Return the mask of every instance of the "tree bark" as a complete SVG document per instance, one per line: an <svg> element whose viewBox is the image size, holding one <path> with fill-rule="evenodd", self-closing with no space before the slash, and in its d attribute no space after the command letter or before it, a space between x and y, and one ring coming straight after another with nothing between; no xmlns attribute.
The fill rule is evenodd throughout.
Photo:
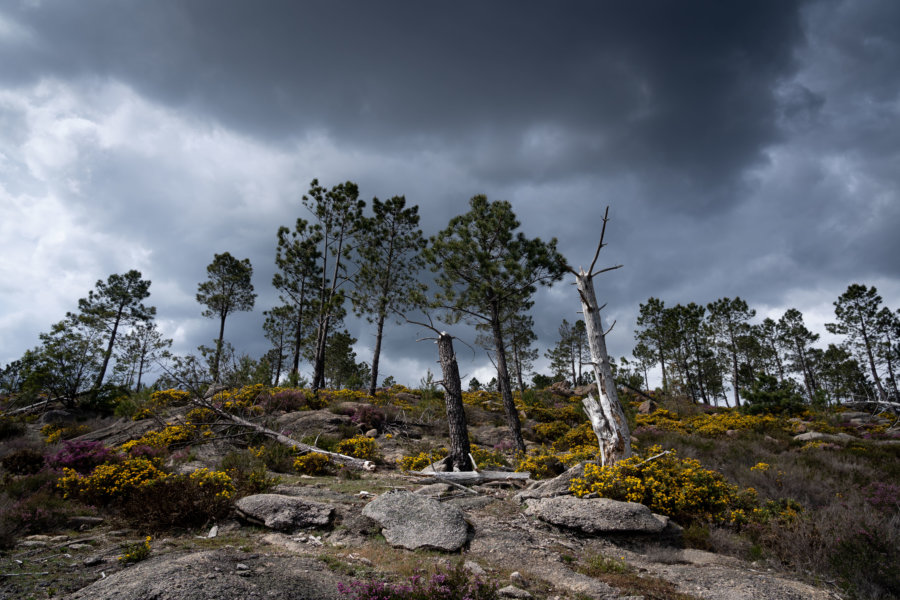
<svg viewBox="0 0 900 600"><path fill-rule="evenodd" d="M122 310L121 307L115 319L106 351L105 351L102 365L94 386L95 390L99 389L102 384L112 353L117 330L122 314Z"/></svg>
<svg viewBox="0 0 900 600"><path fill-rule="evenodd" d="M373 356L371 370L371 378L369 388L369 395L374 397L376 392L378 371L381 347L382 343L384 323L386 316L383 312L379 316L377 326L376 341Z"/></svg>
<svg viewBox="0 0 900 600"><path fill-rule="evenodd" d="M491 323L496 353L498 374L498 382L509 427L515 444L518 451L524 454L526 450L521 433L521 426L517 410L511 392L500 319L500 308L495 304L491 309Z"/></svg>
<svg viewBox="0 0 900 600"><path fill-rule="evenodd" d="M600 447L601 465L612 464L631 455L630 435L624 413L619 402L616 384L612 376L598 302L595 295L591 273L581 269L575 274L577 287L581 300L592 364L598 385L598 399L590 395L582 401L585 410L589 417Z"/></svg>
<svg viewBox="0 0 900 600"><path fill-rule="evenodd" d="M468 436L466 416L462 400L462 390L458 366L453 347L452 338L447 332L440 332L437 342L443 377L442 385L445 389L445 402L449 428L450 442L450 452L445 464L449 471L472 471L474 467L470 458L470 444Z"/></svg>
<svg viewBox="0 0 900 600"><path fill-rule="evenodd" d="M213 379L214 383L218 383L219 381L220 361L223 343L224 333L224 327L227 314L222 312L220 322L220 329L216 347L216 351L213 368Z"/></svg>

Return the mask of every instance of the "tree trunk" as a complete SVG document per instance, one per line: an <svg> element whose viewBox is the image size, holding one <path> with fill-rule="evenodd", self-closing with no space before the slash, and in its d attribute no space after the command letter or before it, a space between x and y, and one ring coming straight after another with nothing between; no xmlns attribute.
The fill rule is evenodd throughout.
<svg viewBox="0 0 900 600"><path fill-rule="evenodd" d="M520 395L523 401L525 397L524 392L525 391L523 381L522 365L519 354L518 345L517 343L513 342L514 361L514 365L516 373L518 387L520 392Z"/></svg>
<svg viewBox="0 0 900 600"><path fill-rule="evenodd" d="M499 306L495 304L491 308L491 323L496 353L498 374L498 382L509 427L515 444L518 451L524 454L526 449L521 433L521 427L517 409L514 402L511 392L500 318Z"/></svg>
<svg viewBox="0 0 900 600"><path fill-rule="evenodd" d="M371 370L371 378L369 388L369 395L374 398L376 391L380 354L383 335L383 328L386 315L383 313L380 313L377 325L376 341L373 356Z"/></svg>
<svg viewBox="0 0 900 600"><path fill-rule="evenodd" d="M220 361L223 344L224 332L224 327L227 314L223 312L221 315L219 336L217 342L213 370L213 377L214 383L218 383L219 379Z"/></svg>
<svg viewBox="0 0 900 600"><path fill-rule="evenodd" d="M880 377L877 372L873 353L867 330L865 326L865 319L860 310L858 308L857 312L860 322L860 326L866 352L872 375L879 393L881 400L887 400L887 395Z"/></svg>
<svg viewBox="0 0 900 600"><path fill-rule="evenodd" d="M732 381L735 404L736 408L741 406L740 401L738 387L738 361L736 348L734 343L732 343Z"/></svg>
<svg viewBox="0 0 900 600"><path fill-rule="evenodd" d="M118 326L120 321L122 311L120 310L115 319L106 351L105 351L102 365L94 386L95 390L99 389L102 384L112 353L113 348Z"/></svg>
<svg viewBox="0 0 900 600"><path fill-rule="evenodd" d="M462 391L460 377L451 337L447 332L440 332L437 344L443 377L442 385L445 389L445 402L449 427L450 445L450 453L444 464L449 471L473 471L473 465L469 456L470 452L470 444L468 436L466 417L462 400Z"/></svg>
<svg viewBox="0 0 900 600"><path fill-rule="evenodd" d="M616 384L612 376L598 302L595 295L591 273L580 269L576 276L576 284L581 300L593 369L598 385L599 401L590 395L582 401L586 412L589 417L600 447L601 465L612 464L631 455L630 435L624 413L619 402Z"/></svg>

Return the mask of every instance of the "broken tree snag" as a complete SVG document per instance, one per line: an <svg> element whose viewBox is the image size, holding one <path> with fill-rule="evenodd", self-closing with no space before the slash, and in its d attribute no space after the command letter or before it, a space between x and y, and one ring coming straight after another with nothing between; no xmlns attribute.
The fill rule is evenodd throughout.
<svg viewBox="0 0 900 600"><path fill-rule="evenodd" d="M598 399L590 395L583 400L583 405L598 439L601 457L601 466L612 464L631 455L630 434L625 416L618 398L616 383L612 375L600 313L600 307L594 291L593 276L600 273L615 269L622 265L592 272L600 251L604 245L603 241L608 214L608 206L603 221L600 242L590 267L587 271L581 268L577 272L569 266L569 271L575 275L576 283L582 306L591 357L591 361L598 387Z"/></svg>
<svg viewBox="0 0 900 600"><path fill-rule="evenodd" d="M442 370L442 379L441 384L445 390L445 403L449 426L450 448L449 456L431 466L449 472L460 472L473 471L476 467L471 459L466 417L462 400L462 391L458 365L453 347L452 337L449 333L436 329L429 315L429 324L411 320L405 317L406 322L424 327L437 334L436 342L438 346L439 360Z"/></svg>
<svg viewBox="0 0 900 600"><path fill-rule="evenodd" d="M445 403L449 427L450 445L450 454L444 462L446 471L473 471L473 465L470 458L470 444L468 436L466 417L462 400L461 382L451 336L446 332L440 332L437 340L439 356L443 377L442 384L445 390Z"/></svg>

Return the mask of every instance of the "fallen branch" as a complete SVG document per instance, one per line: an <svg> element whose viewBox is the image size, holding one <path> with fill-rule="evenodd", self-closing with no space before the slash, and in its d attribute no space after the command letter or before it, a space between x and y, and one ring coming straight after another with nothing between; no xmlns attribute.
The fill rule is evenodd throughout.
<svg viewBox="0 0 900 600"><path fill-rule="evenodd" d="M258 424L229 413L215 406L210 402L194 401L198 404L211 410L221 417L229 420L238 425L248 428L298 450L304 453L312 452L322 454L339 463L344 464L353 468L368 471L374 471L376 466L373 462L324 450L314 446L305 444Z"/></svg>
<svg viewBox="0 0 900 600"><path fill-rule="evenodd" d="M416 471L408 474L415 477L423 477L438 480L442 480L447 483L454 482L463 485L471 485L483 483L491 481L506 481L525 480L530 478L530 472L524 472L491 471L445 472L438 472Z"/></svg>

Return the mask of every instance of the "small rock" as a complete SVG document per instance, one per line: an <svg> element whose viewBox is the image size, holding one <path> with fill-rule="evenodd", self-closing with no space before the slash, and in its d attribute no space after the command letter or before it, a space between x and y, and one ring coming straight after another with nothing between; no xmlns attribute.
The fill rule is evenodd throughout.
<svg viewBox="0 0 900 600"><path fill-rule="evenodd" d="M473 576L480 577L486 575L486 571L478 564L472 561L465 561L463 568Z"/></svg>
<svg viewBox="0 0 900 600"><path fill-rule="evenodd" d="M249 570L249 568L246 564L242 563L236 563L236 568L238 571Z"/></svg>
<svg viewBox="0 0 900 600"><path fill-rule="evenodd" d="M370 438L376 438L378 435L378 430L373 428L365 432L365 437Z"/></svg>
<svg viewBox="0 0 900 600"><path fill-rule="evenodd" d="M212 526L208 534L207 533L207 538L209 539L217 537L219 529L217 525L213 525L215 526Z"/></svg>
<svg viewBox="0 0 900 600"><path fill-rule="evenodd" d="M24 540L18 543L19 547L32 548L43 548L48 546L48 543L44 541L34 540Z"/></svg>
<svg viewBox="0 0 900 600"><path fill-rule="evenodd" d="M512 583L514 585L521 588L527 588L528 584L524 577L517 571L510 574L510 580Z"/></svg>
<svg viewBox="0 0 900 600"><path fill-rule="evenodd" d="M92 548L93 547L89 544L79 543L73 543L75 544L71 544L67 547L71 550L79 550Z"/></svg>
<svg viewBox="0 0 900 600"><path fill-rule="evenodd" d="M74 528L78 529L83 531L99 525L103 523L104 519L100 517L86 516L75 516L68 519L68 526Z"/></svg>
<svg viewBox="0 0 900 600"><path fill-rule="evenodd" d="M104 557L97 555L85 558L82 562L84 566L89 566L87 567L95 566L104 562Z"/></svg>
<svg viewBox="0 0 900 600"><path fill-rule="evenodd" d="M498 590L498 594L503 597L512 598L527 599L532 597L530 593L525 590L519 588L511 585L505 587Z"/></svg>

